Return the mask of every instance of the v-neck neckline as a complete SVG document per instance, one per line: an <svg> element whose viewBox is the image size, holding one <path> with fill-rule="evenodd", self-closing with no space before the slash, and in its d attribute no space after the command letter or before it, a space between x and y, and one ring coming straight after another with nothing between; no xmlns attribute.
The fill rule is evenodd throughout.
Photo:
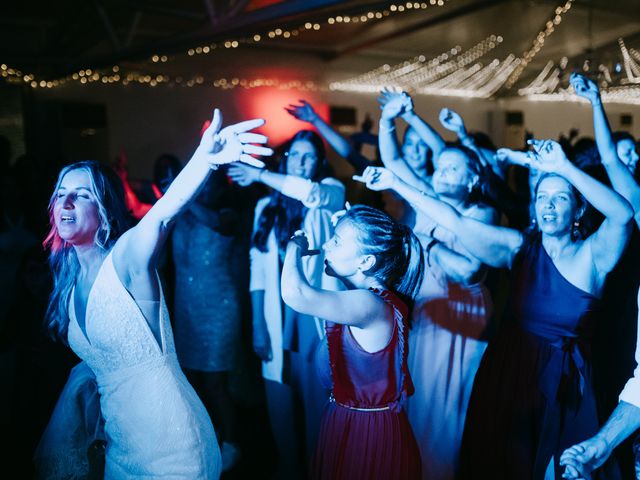
<svg viewBox="0 0 640 480"><path fill-rule="evenodd" d="M71 302L73 309L73 315L78 328L89 345L93 345L92 344L88 336L87 315L89 308L90 301L96 282L100 275L105 264L111 253L110 251L103 260L99 268L88 292L84 312L82 325L79 320L76 304L76 283L74 283L71 294Z"/></svg>

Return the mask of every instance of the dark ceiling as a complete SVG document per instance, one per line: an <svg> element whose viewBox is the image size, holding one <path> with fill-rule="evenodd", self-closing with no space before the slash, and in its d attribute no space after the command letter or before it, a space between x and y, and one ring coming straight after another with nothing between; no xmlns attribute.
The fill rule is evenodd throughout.
<svg viewBox="0 0 640 480"><path fill-rule="evenodd" d="M337 70L364 71L386 62L391 63L417 55L434 56L457 45L467 48L491 34L503 35L504 41L494 53L503 58L508 53L520 55L530 47L537 34L562 1L534 0L445 0L421 2L388 2L320 0L288 1L266 0L159 0L60 0L56 2L35 1L4 3L0 20L0 62L46 78L58 78L82 68L99 68L124 62L147 63L155 55L176 59L173 69L187 68L188 50L238 38L240 42L237 52L263 53L266 59L272 53L294 51L324 61ZM523 78L532 77L548 59L556 60L564 55L579 62L583 57L598 55L603 58L619 54L617 39L622 36L629 45L640 48L640 0L574 0L572 9L538 54ZM337 24L337 16L366 17L368 13L385 11L389 13L383 17ZM279 35L270 40L267 33L275 29L296 33L289 38ZM260 34L261 42L242 41ZM324 28L313 30L316 22Z"/></svg>

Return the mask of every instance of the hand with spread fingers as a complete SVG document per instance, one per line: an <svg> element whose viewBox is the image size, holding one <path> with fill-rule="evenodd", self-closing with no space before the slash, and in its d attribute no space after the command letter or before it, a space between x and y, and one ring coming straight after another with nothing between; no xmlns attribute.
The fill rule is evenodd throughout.
<svg viewBox="0 0 640 480"><path fill-rule="evenodd" d="M385 88L380 92L380 96L378 97L378 101L382 110L382 117L386 119L393 119L397 117L413 111L413 103L411 97L405 92L396 92Z"/></svg>
<svg viewBox="0 0 640 480"><path fill-rule="evenodd" d="M529 139L528 144L532 146L533 151L528 154L530 157L530 167L543 172L562 174L571 164L559 143L552 140L545 140Z"/></svg>
<svg viewBox="0 0 640 480"><path fill-rule="evenodd" d="M298 120L313 124L319 117L315 111L310 103L303 99L299 99L300 105L289 104L285 109L288 113Z"/></svg>
<svg viewBox="0 0 640 480"><path fill-rule="evenodd" d="M595 82L583 75L573 72L570 77L570 83L577 95L590 101L592 104L600 102L600 94L598 86Z"/></svg>
<svg viewBox="0 0 640 480"><path fill-rule="evenodd" d="M219 110L215 109L212 121L202 136L198 149L200 153L206 156L208 162L212 168L225 164L239 161L260 168L264 167L264 163L256 159L252 155L270 156L273 152L271 148L252 144L266 144L268 137L249 131L261 126L265 123L263 119L254 119L233 124L221 129L222 123L222 116Z"/></svg>
<svg viewBox="0 0 640 480"><path fill-rule="evenodd" d="M397 177L389 170L382 167L367 167L361 176L355 175L352 178L357 181L364 183L369 190L378 191L391 189L396 185Z"/></svg>

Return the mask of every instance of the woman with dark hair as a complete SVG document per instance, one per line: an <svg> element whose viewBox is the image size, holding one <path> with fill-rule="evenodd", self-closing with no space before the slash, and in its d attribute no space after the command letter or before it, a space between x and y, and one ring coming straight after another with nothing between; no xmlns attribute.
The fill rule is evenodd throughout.
<svg viewBox="0 0 640 480"><path fill-rule="evenodd" d="M258 202L255 211L251 255L251 270L250 285L253 313L253 341L255 353L261 358L270 419L278 450L280 474L285 477L298 478L304 475L305 452L309 457L316 440L326 392L318 380L313 361L314 355L324 336L323 321L320 317L309 319L282 304L279 279L287 243L295 231L304 230L313 249L317 249L330 237L332 232L331 215L344 206L344 186L337 180L328 176L328 166L322 139L313 131L301 130L287 144L277 172L259 169L239 164L230 167L228 173L231 179L243 186L258 182L272 188L272 192ZM304 266L306 276L313 285L327 289L338 290L340 286L336 280L324 274L322 255L305 258ZM300 410L304 416L304 421L298 418ZM298 432L305 432L304 438L299 438Z"/></svg>
<svg viewBox="0 0 640 480"><path fill-rule="evenodd" d="M67 343L94 373L100 398L100 410L105 420L106 450L105 479L157 478L164 477L199 479L214 479L220 476L220 455L213 427L205 409L179 367L168 315L156 269L156 261L166 239L168 226L184 210L213 170L219 165L239 160L259 164L250 154L268 155L272 150L250 143L266 143L266 137L248 131L263 124L263 120L254 120L232 125L221 130L221 116L216 108L211 125L204 135L192 158L165 193L134 228L130 228L122 183L112 170L95 162L81 162L68 166L61 171L49 205L51 229L44 243L49 248L54 284L47 313L47 322L51 335ZM71 446L56 449L65 456L74 451ZM58 464L68 466L69 458L61 458ZM75 478L83 473L71 470L70 475ZM61 479L60 472L54 470L54 476Z"/></svg>
<svg viewBox="0 0 640 480"><path fill-rule="evenodd" d="M634 213L623 198L570 164L558 143L551 141L532 141L535 152L528 154L531 166L548 175L540 178L535 190L536 234L526 235L508 228L493 226L462 215L448 204L381 173L372 183L384 188L393 188L453 234L474 257L491 266L512 268L512 287L508 314L491 340L477 372L467 414L461 452L460 479L525 479L560 478L559 457L563 450L577 441L594 434L599 426L592 383L588 348L594 315L607 273L617 264L629 237L629 223ZM576 227L584 210L574 188L606 217L597 231L587 238L576 238Z"/></svg>
<svg viewBox="0 0 640 480"><path fill-rule="evenodd" d="M404 399L414 391L407 364L408 346L409 307L421 284L424 267L422 248L419 240L408 227L400 224L381 211L366 206L355 206L340 217L332 238L323 245L327 273L340 280L348 290L340 292L328 291L311 285L305 276L302 263L304 257L311 254L308 241L303 232L297 232L288 244L282 274L282 298L291 308L307 315L325 318L328 344L319 360L325 379L330 378L331 395L323 416L320 434L310 476L315 479L415 479L420 477L420 455L413 433L403 409Z"/></svg>

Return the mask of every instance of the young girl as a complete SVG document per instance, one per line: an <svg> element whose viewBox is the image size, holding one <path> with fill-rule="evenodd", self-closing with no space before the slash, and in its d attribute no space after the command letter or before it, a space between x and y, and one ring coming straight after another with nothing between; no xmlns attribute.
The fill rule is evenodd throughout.
<svg viewBox="0 0 640 480"><path fill-rule="evenodd" d="M281 289L283 300L293 309L302 313L327 319L328 350L324 350L323 367L332 378L332 394L324 412L318 444L312 465L311 477L321 479L375 479L379 478L410 479L420 478L420 457L415 439L402 406L404 398L414 392L407 365L408 302L412 301L421 283L424 269L422 247L412 231L378 210L363 206L350 208L339 220L333 237L323 245L326 272L342 281L347 290L339 292L323 290L309 285L302 268L302 257L310 253L305 235L297 231L288 244L283 268Z"/></svg>

